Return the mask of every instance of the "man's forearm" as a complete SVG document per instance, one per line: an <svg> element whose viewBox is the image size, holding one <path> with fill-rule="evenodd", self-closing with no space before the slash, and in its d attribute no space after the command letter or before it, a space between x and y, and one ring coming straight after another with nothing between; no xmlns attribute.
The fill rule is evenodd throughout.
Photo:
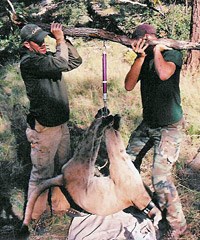
<svg viewBox="0 0 200 240"><path fill-rule="evenodd" d="M141 71L142 65L144 61L145 57L138 57L140 58L136 58L136 59L127 75L125 79L125 88L127 91L131 91L135 86L136 85Z"/></svg>
<svg viewBox="0 0 200 240"><path fill-rule="evenodd" d="M56 55L57 57L61 57L67 60L68 62L69 60L69 53L68 46L65 41L60 42L58 45L57 43L56 51Z"/></svg>

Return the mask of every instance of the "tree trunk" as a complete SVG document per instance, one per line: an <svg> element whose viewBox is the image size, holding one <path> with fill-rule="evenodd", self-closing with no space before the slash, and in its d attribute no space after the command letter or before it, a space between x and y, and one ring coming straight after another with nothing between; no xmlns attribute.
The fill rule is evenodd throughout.
<svg viewBox="0 0 200 240"><path fill-rule="evenodd" d="M191 41L196 42L200 42L200 20L199 22L200 16L200 0L194 0L192 10L191 29ZM196 50L193 50L188 53L187 61L186 66L187 64L187 70L191 70L190 71L193 75L195 72L195 74L200 72L200 52Z"/></svg>
<svg viewBox="0 0 200 240"><path fill-rule="evenodd" d="M107 40L119 43L128 47L130 47L132 42L133 42L133 39L129 38L125 35L119 35L112 32L104 31L106 30L101 29L87 28L82 27L78 28L65 28L63 29L64 33L66 36L77 37L87 37L100 39L105 40ZM170 39L161 39L163 38L152 41L148 41L150 45L155 45L159 43L164 44L175 49L181 50L185 49L189 50L193 49L200 50L200 43L196 42L181 41ZM38 23L38 25L44 29L44 30L49 31L50 27L50 26L46 24Z"/></svg>

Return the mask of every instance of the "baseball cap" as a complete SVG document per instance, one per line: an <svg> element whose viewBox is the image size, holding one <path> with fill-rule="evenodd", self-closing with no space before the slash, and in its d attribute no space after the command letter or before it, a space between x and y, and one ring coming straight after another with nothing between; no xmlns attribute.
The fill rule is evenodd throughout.
<svg viewBox="0 0 200 240"><path fill-rule="evenodd" d="M37 43L41 43L44 39L49 33L43 30L38 26L34 24L28 24L26 25L21 29L20 36L23 42L26 41L32 41Z"/></svg>
<svg viewBox="0 0 200 240"><path fill-rule="evenodd" d="M143 23L145 24L142 24L136 27L135 31L133 32L132 37L133 38L137 39L138 38L144 37L145 34L156 34L156 28L153 26L149 24Z"/></svg>

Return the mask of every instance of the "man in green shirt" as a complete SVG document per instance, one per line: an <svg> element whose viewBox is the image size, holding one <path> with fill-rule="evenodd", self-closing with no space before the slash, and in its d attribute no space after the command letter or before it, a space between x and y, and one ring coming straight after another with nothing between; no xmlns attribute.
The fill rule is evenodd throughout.
<svg viewBox="0 0 200 240"><path fill-rule="evenodd" d="M138 26L133 34L132 50L138 55L135 60L125 79L125 90L130 91L134 88L138 81L140 81L143 112L143 121L132 134L127 147L127 151L131 156L136 167L140 170L142 159L150 148L154 146L154 155L152 171L152 179L153 185L158 201L161 210L166 213L166 217L171 229L171 238L176 239L185 231L187 227L180 200L175 186L172 180L171 171L174 164L178 159L182 137L182 130L184 127L184 122L181 104L179 84L180 74L182 63L182 56L179 51L173 50L162 44L158 44L154 47L149 45L147 40L157 40L155 28L151 25L147 24L143 24Z"/></svg>
<svg viewBox="0 0 200 240"><path fill-rule="evenodd" d="M28 98L30 102L30 113L27 118L28 126L26 132L28 141L31 143L31 153L32 169L29 182L28 197L29 198L33 190L37 188L37 184L60 173L62 166L69 160L71 152L70 145L70 136L67 122L69 119L69 105L65 82L62 78L62 72L66 72L78 67L83 62L78 53L71 43L65 39L63 34L62 25L54 22L51 26L51 33L55 39L55 53L47 52L47 47L45 43L45 39L49 33L43 30L35 24L26 24L21 30L22 48L20 66L21 74L25 85ZM55 187L52 191L52 208L54 212L58 214L63 213L69 208L69 205L59 188ZM47 207L48 191L45 191L37 200L33 211L32 218L36 223L39 221L40 217ZM40 228L38 223L38 231Z"/></svg>

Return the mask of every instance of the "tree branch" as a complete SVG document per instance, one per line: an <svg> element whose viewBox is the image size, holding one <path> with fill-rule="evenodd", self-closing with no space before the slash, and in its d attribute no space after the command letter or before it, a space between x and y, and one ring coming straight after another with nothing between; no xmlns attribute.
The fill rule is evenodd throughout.
<svg viewBox="0 0 200 240"><path fill-rule="evenodd" d="M82 28L67 28L63 28L64 33L66 36L77 37L86 37L94 38L116 42L120 44L124 45L130 48L133 41L134 40L124 35L120 35L100 29L88 28L80 27ZM200 50L200 43L186 41L182 41L170 39L165 39L161 38L153 41L149 41L149 45L163 44L169 47L179 50ZM46 24L37 24L40 26L45 30L48 31L50 30L50 26Z"/></svg>
<svg viewBox="0 0 200 240"><path fill-rule="evenodd" d="M13 5L10 0L7 0L8 3L12 11L12 13L15 13L16 15L16 12Z"/></svg>

